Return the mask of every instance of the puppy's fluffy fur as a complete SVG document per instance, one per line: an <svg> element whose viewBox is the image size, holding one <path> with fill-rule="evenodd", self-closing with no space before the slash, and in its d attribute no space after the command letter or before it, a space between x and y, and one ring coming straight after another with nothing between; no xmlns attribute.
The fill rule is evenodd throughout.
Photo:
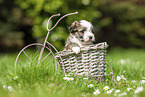
<svg viewBox="0 0 145 97"><path fill-rule="evenodd" d="M70 34L66 42L65 41L65 46L64 50L72 50L73 52L77 54L80 53L80 48L86 46L90 45L90 43L91 45L94 40L95 42L95 38L93 32L93 27L91 23L85 20L81 20L81 21L78 22L78 21L73 22L72 24L69 28Z"/></svg>

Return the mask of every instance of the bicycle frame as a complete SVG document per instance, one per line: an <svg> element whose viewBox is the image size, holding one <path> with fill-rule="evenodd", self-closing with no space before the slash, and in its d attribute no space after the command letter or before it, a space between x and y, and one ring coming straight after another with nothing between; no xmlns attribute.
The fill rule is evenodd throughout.
<svg viewBox="0 0 145 97"><path fill-rule="evenodd" d="M38 61L37 68L40 63L40 61L42 57L44 51L44 47L45 48L51 52L47 54L47 56L43 58L41 62L44 60L45 60L45 58L51 53L53 56L54 58L55 56L52 51L51 48L47 47L46 44L48 44L50 46L58 53L57 49L51 44L47 41L50 31L53 30L64 17L75 14L78 14L78 12L73 12L75 13L70 13L63 16L59 18L59 19L54 25L54 26L49 29L48 26L51 19L56 16L60 16L60 14L53 15L48 19L47 26L47 30L48 32L45 38L45 40L43 44L39 43L33 43L26 46L19 52L16 58L15 63L15 68L16 70L16 66L18 59L22 52L26 55L29 60L31 61L31 59L28 55L24 50L28 48L28 47L35 46L42 46L40 53L38 57ZM57 69L57 64L56 66L56 71ZM60 58L61 60L61 57Z"/></svg>
<svg viewBox="0 0 145 97"><path fill-rule="evenodd" d="M57 21L53 27L49 29L48 27L49 23L49 22L52 18L56 16L60 16L60 14L53 15L48 19L47 26L47 30L48 32L46 36L45 40L43 44L43 46L40 53L38 60L38 64L37 67L39 65L43 52L46 45L47 41L50 31L54 29L57 25L64 17L75 14L78 14L78 12L74 12L76 13L70 13L63 16Z"/></svg>

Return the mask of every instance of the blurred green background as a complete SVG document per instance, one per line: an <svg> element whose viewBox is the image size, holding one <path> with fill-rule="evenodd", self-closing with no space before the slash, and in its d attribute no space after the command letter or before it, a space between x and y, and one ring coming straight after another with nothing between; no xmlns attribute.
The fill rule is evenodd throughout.
<svg viewBox="0 0 145 97"><path fill-rule="evenodd" d="M59 13L62 15L73 12L77 11L80 13L77 15L73 15L66 18L62 20L56 28L50 33L48 41L54 45L58 50L63 50L64 46L64 42L65 42L68 36L69 32L67 28L73 21L78 20L78 21L84 19L93 23L95 32L96 39L95 43L104 42L102 41L107 41L110 47L114 47L118 46L126 48L132 47L139 48L145 48L145 0L0 0L0 53L4 52L20 50L24 46L31 43L38 42L42 43L45 37L47 32L46 28L46 24L48 19L51 15ZM56 17L51 20L49 27L53 26L60 17Z"/></svg>

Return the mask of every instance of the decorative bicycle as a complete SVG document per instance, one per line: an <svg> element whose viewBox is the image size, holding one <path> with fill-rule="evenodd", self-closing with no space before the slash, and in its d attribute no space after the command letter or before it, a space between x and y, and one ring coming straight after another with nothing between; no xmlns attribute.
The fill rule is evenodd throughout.
<svg viewBox="0 0 145 97"><path fill-rule="evenodd" d="M47 41L50 31L52 31L63 18L70 15L78 14L78 12L74 12L76 13L70 13L63 16L58 20L52 28L48 29L49 22L51 18L56 16L60 16L60 14L53 15L48 19L47 26L47 30L48 32L46 36L45 40L43 44L39 43L36 43L30 44L24 47L19 53L16 58L15 65L15 69L16 69L18 61L18 58L20 61L20 56L23 53L30 62L34 60L32 59L37 59L37 67L38 67L50 54L53 61L53 70L55 69L57 72L57 64L59 63L61 68L65 75L70 74L72 74L76 76L99 79L100 81L105 80L105 76L112 75L112 82L113 80L113 71L111 67L106 61L106 54L107 50L106 50L108 46L106 42L96 44L88 46L89 47L83 47L82 46L81 51L79 54L75 54L71 51L65 51L65 50L58 52L56 48L50 43ZM35 46L39 46L41 47L35 54L31 56L29 54L32 52L28 53L26 52L28 48L33 47ZM106 72L106 66L110 66L109 67L111 71L108 75ZM44 53L44 50L48 51L46 52L48 53ZM52 52L55 51L55 53ZM47 62L49 61L47 60L46 60ZM27 61L26 63L28 63Z"/></svg>
<svg viewBox="0 0 145 97"><path fill-rule="evenodd" d="M16 58L15 65L15 69L16 69L19 59L23 52L23 56L24 54L28 60L27 59L27 63L29 61L33 61L31 60L36 59L37 56L38 59L37 66L39 66L39 64L43 62L49 55L52 55L53 57L54 64L52 65L55 65L57 71L57 64L55 58L55 54L52 52L55 51L57 53L58 52L56 48L50 43L47 41L50 31L52 31L58 24L63 18L71 15L78 14L78 12L73 12L75 13L70 13L63 16L55 23L53 27L49 29L48 27L49 25L50 20L54 17L56 16L60 16L60 14L53 15L48 19L47 26L47 30L48 32L46 36L45 40L43 44L39 43L33 43L26 46L19 52ZM30 56L29 54L30 54L29 50L27 51L28 48L33 47L35 46L38 46L42 49L36 50L36 54ZM43 55L44 51L45 49L47 52L47 54ZM61 60L61 57L60 58ZM54 69L54 66L53 67Z"/></svg>

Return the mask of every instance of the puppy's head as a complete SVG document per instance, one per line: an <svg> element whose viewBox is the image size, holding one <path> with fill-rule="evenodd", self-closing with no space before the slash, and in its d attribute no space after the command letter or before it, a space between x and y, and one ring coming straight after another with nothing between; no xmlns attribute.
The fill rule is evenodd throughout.
<svg viewBox="0 0 145 97"><path fill-rule="evenodd" d="M69 27L70 33L74 34L77 38L78 39L82 42L89 43L93 42L94 40L95 42L95 38L93 32L93 27L91 23L85 20L81 20L81 21L78 22L78 21L73 22L71 26Z"/></svg>

